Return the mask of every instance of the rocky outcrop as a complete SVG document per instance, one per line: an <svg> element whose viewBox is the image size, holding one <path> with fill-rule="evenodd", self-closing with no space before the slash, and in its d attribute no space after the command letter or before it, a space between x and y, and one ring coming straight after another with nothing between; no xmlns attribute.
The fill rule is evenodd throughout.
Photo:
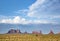
<svg viewBox="0 0 60 41"><path fill-rule="evenodd" d="M51 30L49 34L53 34L55 33Z"/></svg>
<svg viewBox="0 0 60 41"><path fill-rule="evenodd" d="M17 30L12 29L8 31L8 34L19 33L21 33L20 30L17 29Z"/></svg>

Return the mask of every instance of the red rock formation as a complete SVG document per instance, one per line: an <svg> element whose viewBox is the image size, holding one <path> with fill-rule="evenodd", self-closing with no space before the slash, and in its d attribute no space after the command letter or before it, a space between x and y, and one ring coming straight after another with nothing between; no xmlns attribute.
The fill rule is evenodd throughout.
<svg viewBox="0 0 60 41"><path fill-rule="evenodd" d="M17 30L12 29L8 31L8 34L19 33L21 33L20 30L17 29Z"/></svg>
<svg viewBox="0 0 60 41"><path fill-rule="evenodd" d="M32 34L38 34L40 33L36 31L32 31Z"/></svg>
<svg viewBox="0 0 60 41"><path fill-rule="evenodd" d="M49 34L54 34L52 30L51 30Z"/></svg>
<svg viewBox="0 0 60 41"><path fill-rule="evenodd" d="M17 28L16 33L21 33L20 30L19 31Z"/></svg>

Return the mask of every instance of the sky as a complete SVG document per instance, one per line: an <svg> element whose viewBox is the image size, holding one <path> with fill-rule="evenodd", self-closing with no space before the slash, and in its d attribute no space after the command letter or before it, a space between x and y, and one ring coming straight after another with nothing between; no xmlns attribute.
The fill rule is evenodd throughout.
<svg viewBox="0 0 60 41"><path fill-rule="evenodd" d="M60 0L0 0L0 23L13 24L20 24L24 25L27 24L25 25L32 24L47 24L60 25ZM56 29L54 29L55 31L58 30L57 32L60 32L60 30ZM38 30L39 28L36 27L36 28L34 28L35 29L37 28ZM0 27L2 30L3 28ZM60 26L58 27L59 29L60 27ZM2 31L1 29L0 33ZM44 30L43 27L42 29ZM46 29L46 28L45 27L45 29Z"/></svg>

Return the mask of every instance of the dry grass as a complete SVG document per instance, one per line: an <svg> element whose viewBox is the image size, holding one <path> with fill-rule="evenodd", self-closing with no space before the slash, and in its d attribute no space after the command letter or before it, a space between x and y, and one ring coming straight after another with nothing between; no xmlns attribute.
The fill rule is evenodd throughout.
<svg viewBox="0 0 60 41"><path fill-rule="evenodd" d="M36 34L0 34L0 41L60 41L60 35L57 34L53 35L42 35L38 34L36 37Z"/></svg>

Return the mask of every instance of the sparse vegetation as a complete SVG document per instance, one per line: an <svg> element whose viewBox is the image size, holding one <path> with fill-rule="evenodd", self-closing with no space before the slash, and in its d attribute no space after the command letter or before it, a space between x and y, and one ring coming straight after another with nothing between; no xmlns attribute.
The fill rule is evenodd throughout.
<svg viewBox="0 0 60 41"><path fill-rule="evenodd" d="M43 35L37 34L37 37L36 34L0 34L0 41L60 41L60 34L49 34Z"/></svg>

